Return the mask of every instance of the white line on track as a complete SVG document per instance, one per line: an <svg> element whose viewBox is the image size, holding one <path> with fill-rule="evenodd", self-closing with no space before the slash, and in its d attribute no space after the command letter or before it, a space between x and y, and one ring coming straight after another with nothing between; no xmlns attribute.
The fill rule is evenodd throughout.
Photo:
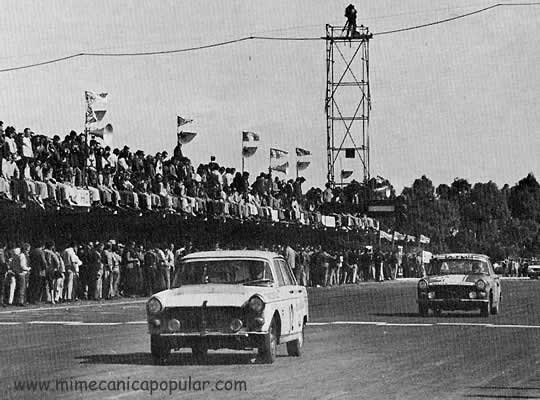
<svg viewBox="0 0 540 400"><path fill-rule="evenodd" d="M360 325L383 326L415 327L451 326L470 327L502 328L512 328L535 329L540 329L540 325L531 325L509 324L502 324L476 323L458 322L446 323L442 322L426 323L397 323L374 321L330 321L328 322L311 322L307 325L316 326L343 325Z"/></svg>
<svg viewBox="0 0 540 400"><path fill-rule="evenodd" d="M111 307L117 305L130 305L140 303L145 303L148 299L144 299L140 300L136 300L121 302L98 303L82 304L76 304L65 306L62 305L46 307L34 308L27 308L12 310L4 311L0 311L0 314L11 314L24 313L45 311L56 310L61 310L82 308L93 307Z"/></svg>
<svg viewBox="0 0 540 400"><path fill-rule="evenodd" d="M444 323L446 322L422 323L398 323L379 321L329 321L327 322L311 322L307 324L310 326L353 326L357 325L370 326L395 327L453 327L451 326L463 327L505 328L524 329L540 329L540 325L503 324L476 323L458 322ZM53 325L76 326L109 326L132 325L146 325L148 321L142 320L137 321L115 322L94 322L72 321L37 321L23 321L19 322L13 321L0 321L0 326L23 325Z"/></svg>

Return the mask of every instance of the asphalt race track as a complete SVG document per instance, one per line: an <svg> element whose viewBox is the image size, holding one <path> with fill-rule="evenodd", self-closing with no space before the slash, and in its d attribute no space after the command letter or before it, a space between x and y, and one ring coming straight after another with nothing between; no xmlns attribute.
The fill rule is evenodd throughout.
<svg viewBox="0 0 540 400"><path fill-rule="evenodd" d="M279 348L280 356L273 365L257 364L253 352L210 351L207 365L195 365L188 350L175 353L169 366L154 366L149 355L149 338L146 331L143 299L107 303L49 307L38 309L18 308L0 309L0 399L58 399L77 398L104 399L159 398L244 399L478 399L494 398L525 399L540 398L540 281L520 280L504 280L502 313L482 319L477 313L451 313L423 318L416 314L415 281L380 282L335 288L316 288L310 291L311 322L306 331L305 353L301 358L287 357L284 345ZM119 390L69 391L54 388L58 380L73 381L144 381L149 385L164 381L184 382L183 387L169 394L172 384L162 390L156 388L150 396L150 387L136 391ZM50 384L49 390L15 390L15 380ZM229 388L238 381L238 390L218 390L217 383ZM202 381L210 382L204 391L200 390Z"/></svg>

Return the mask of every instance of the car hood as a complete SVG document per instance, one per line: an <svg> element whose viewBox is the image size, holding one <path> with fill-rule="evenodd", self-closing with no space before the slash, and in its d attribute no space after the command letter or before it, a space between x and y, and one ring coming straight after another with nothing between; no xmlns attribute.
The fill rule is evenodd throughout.
<svg viewBox="0 0 540 400"><path fill-rule="evenodd" d="M202 284L200 285L188 285L160 292L152 296L159 299L164 307L199 307L205 302L207 307L216 306L226 306L239 307L245 304L253 295L257 294L265 301L273 300L275 289L271 287L251 286L224 284Z"/></svg>
<svg viewBox="0 0 540 400"><path fill-rule="evenodd" d="M487 276L482 274L474 274L463 275L454 274L450 275L430 276L423 278L432 286L443 285L474 285L479 279L483 279L487 281Z"/></svg>

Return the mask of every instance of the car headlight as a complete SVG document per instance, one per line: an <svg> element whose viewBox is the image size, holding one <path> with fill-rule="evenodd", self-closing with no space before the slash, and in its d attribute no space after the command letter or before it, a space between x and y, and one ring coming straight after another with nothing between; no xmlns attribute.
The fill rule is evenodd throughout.
<svg viewBox="0 0 540 400"><path fill-rule="evenodd" d="M421 290L427 290L428 288L428 284L426 280L423 279L418 282L418 289Z"/></svg>
<svg viewBox="0 0 540 400"><path fill-rule="evenodd" d="M147 305L147 309L148 313L153 314L155 314L161 312L163 307L160 301L156 298L152 298L148 301Z"/></svg>
<svg viewBox="0 0 540 400"><path fill-rule="evenodd" d="M486 286L486 282L485 281L480 279L476 283L476 287L477 289L482 291L485 290Z"/></svg>
<svg viewBox="0 0 540 400"><path fill-rule="evenodd" d="M263 301L260 297L256 296L253 296L249 301L249 306L251 309L252 310L258 313L262 312L264 309L265 305Z"/></svg>
<svg viewBox="0 0 540 400"><path fill-rule="evenodd" d="M233 319L230 324L230 330L233 332L237 332L242 328L243 324L243 322L239 319Z"/></svg>

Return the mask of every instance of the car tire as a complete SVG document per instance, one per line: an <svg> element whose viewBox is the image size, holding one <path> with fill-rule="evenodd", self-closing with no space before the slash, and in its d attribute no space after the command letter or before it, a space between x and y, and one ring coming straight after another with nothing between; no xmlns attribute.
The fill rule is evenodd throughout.
<svg viewBox="0 0 540 400"><path fill-rule="evenodd" d="M259 354L261 362L266 364L270 364L274 362L276 357L278 337L277 336L277 325L274 318L270 325L268 333L264 337L262 346L259 350Z"/></svg>
<svg viewBox="0 0 540 400"><path fill-rule="evenodd" d="M203 364L207 362L208 349L206 346L202 345L199 344L192 347L192 355L195 362L199 364Z"/></svg>
<svg viewBox="0 0 540 400"><path fill-rule="evenodd" d="M488 303L484 303L481 305L480 312L481 317L489 317L489 315L491 308L492 301L491 297L491 295Z"/></svg>
<svg viewBox="0 0 540 400"><path fill-rule="evenodd" d="M294 340L289 342L287 342L287 352L289 356L297 357L301 356L303 351L304 337L304 326L303 324L299 339Z"/></svg>
<svg viewBox="0 0 540 400"><path fill-rule="evenodd" d="M165 364L167 362L170 355L171 349L167 341L163 339L157 335L151 335L151 353L154 364L159 365Z"/></svg>
<svg viewBox="0 0 540 400"><path fill-rule="evenodd" d="M492 315L496 315L499 314L500 310L501 296L499 296L499 299L496 305L492 305L490 310Z"/></svg>
<svg viewBox="0 0 540 400"><path fill-rule="evenodd" d="M429 308L424 304L419 304L418 308L419 312L419 315L423 317L427 317L429 312Z"/></svg>

